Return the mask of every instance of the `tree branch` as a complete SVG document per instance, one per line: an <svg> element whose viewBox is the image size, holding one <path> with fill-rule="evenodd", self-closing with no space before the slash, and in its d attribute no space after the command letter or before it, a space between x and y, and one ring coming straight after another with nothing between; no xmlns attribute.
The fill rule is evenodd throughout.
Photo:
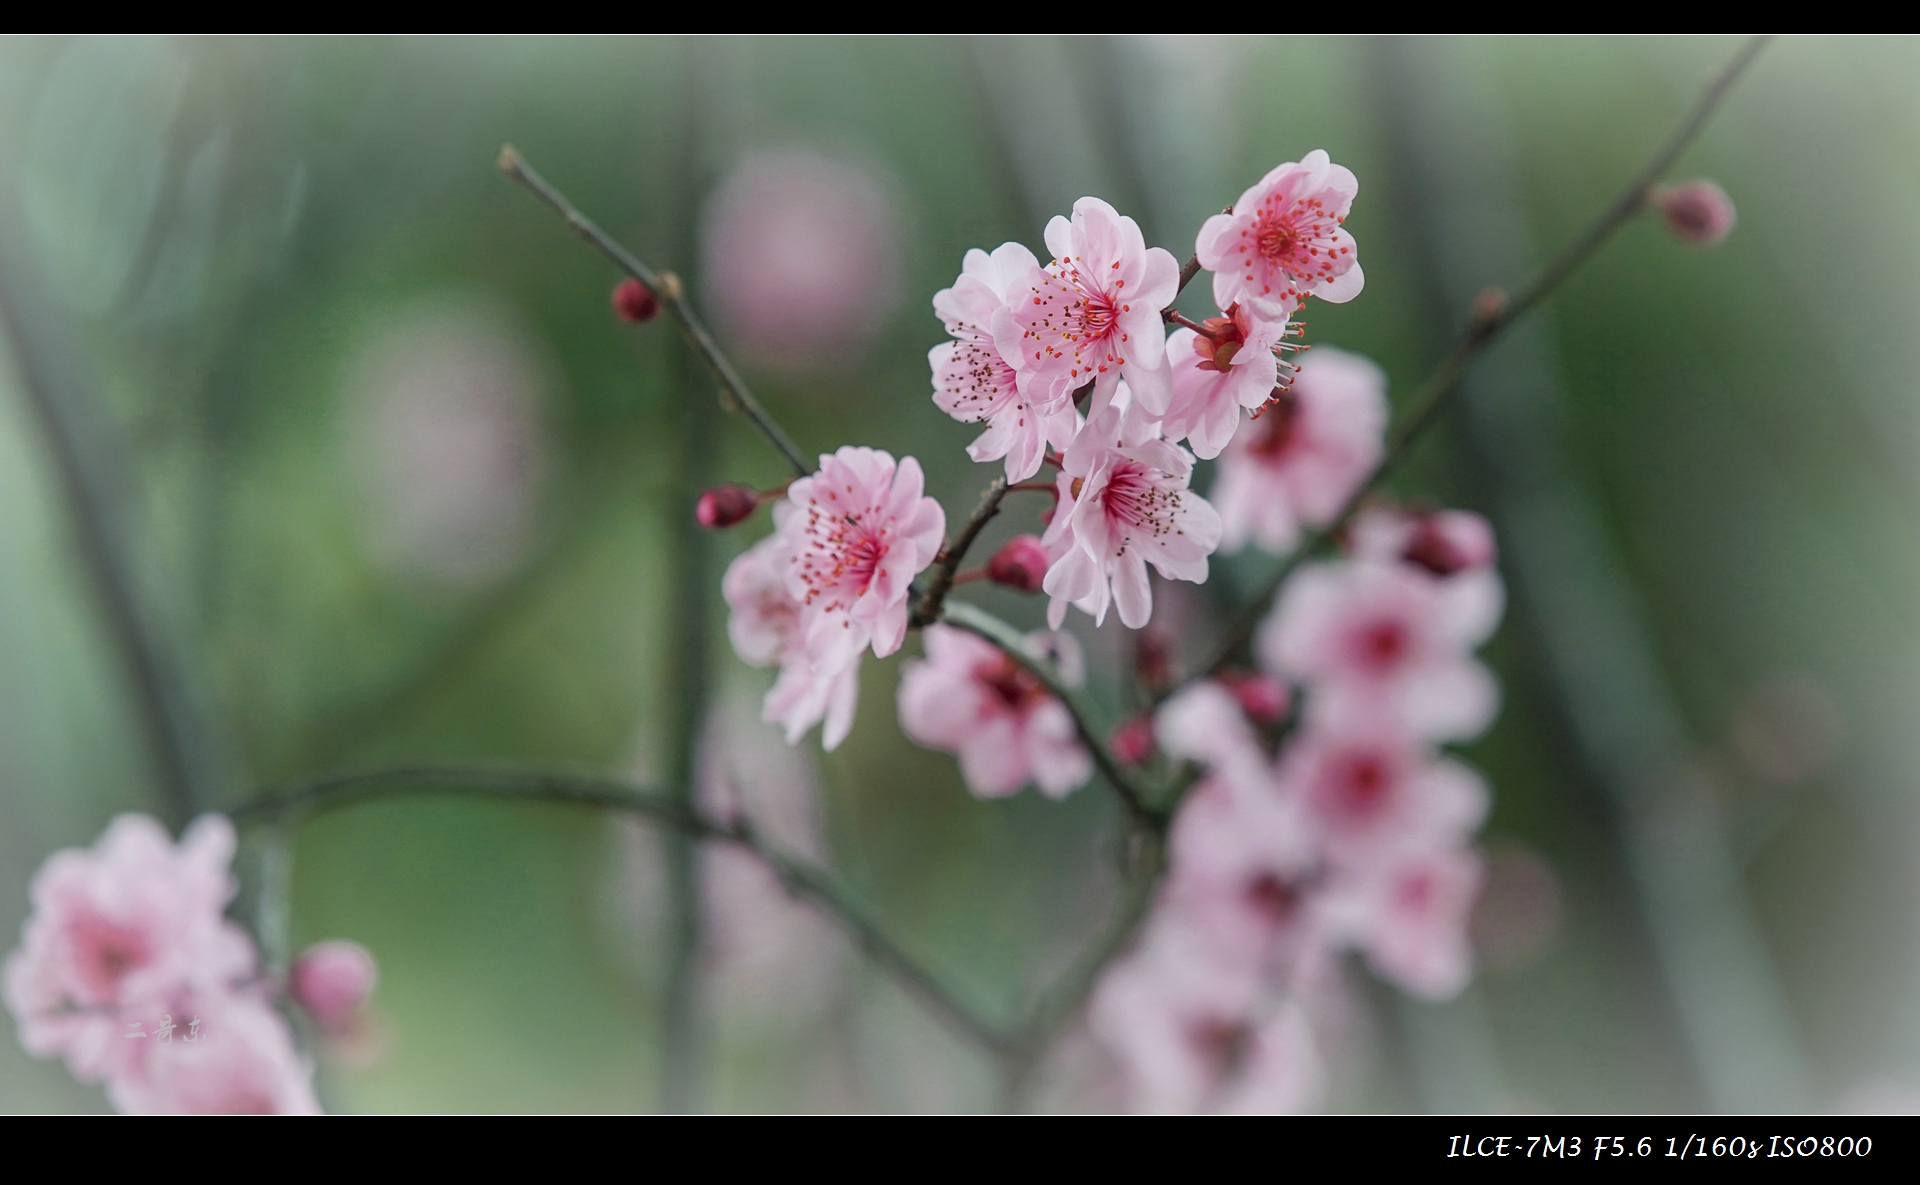
<svg viewBox="0 0 1920 1185"><path fill-rule="evenodd" d="M943 602L954 583L955 574L981 531L998 512L1000 503L1010 488L1004 476L995 477L983 493L979 503L954 542L942 551L935 561L931 583L915 604L910 620L910 626L921 628L940 619Z"/></svg>
<svg viewBox="0 0 1920 1185"><path fill-rule="evenodd" d="M1283 584L1302 563L1325 548L1350 522L1369 492L1400 464L1450 400L1472 362L1502 332L1539 305L1645 205L1649 191L1694 140L1731 86L1763 49L1769 38L1761 35L1748 42L1708 85L1676 128L1603 213L1550 261L1518 295L1508 300L1491 288L1476 305L1472 320L1456 345L1406 402L1407 409L1382 458L1328 524L1302 542L1254 597L1235 613L1213 658L1186 682L1215 673L1233 661L1252 636Z"/></svg>
<svg viewBox="0 0 1920 1185"><path fill-rule="evenodd" d="M1005 1029L985 1019L897 945L829 872L781 851L747 821L718 822L677 797L639 788L604 774L478 766L424 765L320 776L262 793L231 812L236 824L267 823L291 832L306 817L354 804L402 794L435 792L591 806L639 814L695 839L729 843L749 851L767 865L790 893L813 904L842 927L869 957L900 980L955 1030L998 1054L1014 1046L1015 1038Z"/></svg>
<svg viewBox="0 0 1920 1185"><path fill-rule="evenodd" d="M503 174L527 188L558 213L578 236L590 243L617 266L649 289L672 313L689 345L702 356L733 406L737 407L801 476L811 474L813 466L780 424L763 408L691 307L679 277L671 272L655 272L579 211L563 194L536 171L512 145L504 145L497 164Z"/></svg>

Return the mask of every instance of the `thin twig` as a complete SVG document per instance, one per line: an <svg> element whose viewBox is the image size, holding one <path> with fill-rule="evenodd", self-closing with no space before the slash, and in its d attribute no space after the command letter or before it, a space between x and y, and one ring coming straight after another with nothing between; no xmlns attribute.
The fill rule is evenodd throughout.
<svg viewBox="0 0 1920 1185"><path fill-rule="evenodd" d="M482 766L426 765L328 775L309 779L260 794L231 812L236 824L267 822L290 829L308 817L349 805L409 793L436 792L592 806L635 813L696 839L729 843L749 851L768 866L790 893L807 900L839 924L867 955L913 990L943 1019L963 1035L996 1052L1011 1047L1014 1039L1006 1029L983 1018L896 944L828 871L781 851L748 822L720 822L674 796L640 788L605 774Z"/></svg>
<svg viewBox="0 0 1920 1185"><path fill-rule="evenodd" d="M1408 399L1407 410L1379 462L1328 524L1304 540L1232 619L1212 659L1186 682L1215 673L1232 662L1251 638L1282 585L1302 563L1325 548L1347 526L1373 488L1404 461L1419 438L1434 423L1478 355L1515 321L1538 306L1615 232L1644 208L1649 191L1695 138L1730 87L1764 47L1769 38L1760 35L1746 44L1710 83L1667 140L1592 224L1548 263L1518 296L1502 300L1494 289L1484 294L1459 342Z"/></svg>
<svg viewBox="0 0 1920 1185"><path fill-rule="evenodd" d="M814 470L795 442L758 401L694 311L676 274L653 270L580 212L561 192L538 173L512 145L504 145L497 166L508 177L523 185L561 215L570 228L624 271L644 285L672 312L689 344L700 354L730 399L802 477Z"/></svg>
<svg viewBox="0 0 1920 1185"><path fill-rule="evenodd" d="M963 527L958 537L936 557L930 584L914 605L909 624L919 629L940 619L942 605L954 582L955 575L971 546L989 521L997 515L1000 503L1010 488L1003 475L994 479L983 493L978 505Z"/></svg>

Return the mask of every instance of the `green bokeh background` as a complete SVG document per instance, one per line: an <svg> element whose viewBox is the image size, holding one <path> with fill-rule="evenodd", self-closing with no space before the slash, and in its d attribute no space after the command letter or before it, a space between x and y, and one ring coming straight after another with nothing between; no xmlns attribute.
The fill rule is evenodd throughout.
<svg viewBox="0 0 1920 1185"><path fill-rule="evenodd" d="M0 43L0 180L19 211L16 283L50 312L122 450L140 596L178 654L221 750L214 807L305 773L426 758L548 762L660 775L671 745L687 408L712 388L666 325L632 329L608 314L611 268L492 166L508 140L621 240L699 287L699 203L748 151L799 146L857 162L892 188L901 227L901 299L872 343L829 370L748 369L766 403L809 451L857 442L917 456L954 520L993 471L965 459L971 432L930 405L924 353L942 334L926 303L972 246L1039 242L1045 217L1098 192L1183 258L1200 222L1274 164L1323 147L1361 178L1352 228L1368 272L1360 300L1309 311L1309 338L1373 356L1404 393L1432 366L1465 312L1450 293L1524 277L1442 260L1409 136L1411 109L1465 141L1500 136L1536 253L1570 240L1650 152L1737 42L1731 39L332 39L11 39ZM1651 219L1629 226L1557 295L1538 320L1568 411L1556 449L1640 606L1686 731L1689 777L1720 817L1804 1066L1780 1096L1817 1110L1920 1099L1915 785L1920 715L1920 325L1920 54L1907 39L1786 39L1770 48L1676 171L1719 179L1741 211L1734 236L1711 253L1679 247ZM602 1111L658 1106L662 933L618 888L625 832L585 809L415 798L341 811L303 828L295 850L294 939L355 937L379 957L385 1053L369 1067L323 1062L327 1104L340 1110ZM1355 972L1357 1019L1329 1105L1342 1109L1660 1111L1715 1105L1660 968L1617 810L1566 722L1578 685L1550 663L1546 620L1521 589L1490 651L1508 700L1494 731L1465 751L1496 790L1488 839L1544 855L1565 902L1551 940L1449 1005L1413 1004ZM829 858L900 940L988 1010L1008 1010L1096 929L1112 884L1113 807L1096 786L1065 800L974 801L948 758L912 747L892 718L900 658L867 663L853 739L818 762ZM91 842L115 811L160 809L125 682L79 565L43 438L9 365L0 368L0 933L16 934L32 872L54 848ZM545 380L546 468L526 556L498 579L454 592L398 577L373 554L340 420L355 351L428 309L478 310ZM701 1106L722 1110L972 1110L996 1104L989 1065L852 956L828 1020L711 1011ZM1833 759L1781 786L1743 769L1728 734L1753 689L1785 671L1823 689L1840 722ZM1498 456L1451 414L1393 483L1398 491L1501 514ZM100 1110L104 1096L0 1041L0 1109ZM763 485L782 479L780 460L738 420L719 427L717 475ZM1479 86L1502 115L1491 127L1426 83L1436 63ZM715 609L713 684L749 702L767 682L729 654ZM1185 604L1197 612L1253 585L1266 561L1243 556ZM979 601L1020 624L1039 625L1041 604L989 589ZM707 579L717 603L719 563L766 529L762 520L724 537ZM1120 648L1112 629L1084 633L1099 671ZM986 540L1032 527L1007 515Z"/></svg>

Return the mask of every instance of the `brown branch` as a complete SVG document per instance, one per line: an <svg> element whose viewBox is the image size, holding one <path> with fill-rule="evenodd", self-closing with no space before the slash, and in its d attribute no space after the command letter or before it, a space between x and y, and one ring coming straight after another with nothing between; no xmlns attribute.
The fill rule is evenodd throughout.
<svg viewBox="0 0 1920 1185"><path fill-rule="evenodd" d="M986 525L998 512L1000 504L1009 488L1004 475L994 479L983 493L979 503L955 540L936 557L930 584L917 600L910 617L910 625L918 629L941 619L942 605L954 582L955 575L970 548Z"/></svg>
<svg viewBox="0 0 1920 1185"><path fill-rule="evenodd" d="M1475 301L1474 316L1460 340L1406 403L1408 408L1379 462L1329 523L1300 543L1258 593L1235 613L1213 658L1186 682L1215 673L1230 663L1248 643L1281 586L1301 564L1332 542L1354 517L1368 493L1405 460L1412 447L1437 418L1455 392L1470 365L1491 342L1524 315L1538 306L1618 230L1644 208L1649 191L1695 138L1729 89L1765 46L1769 38L1760 35L1746 44L1708 85L1685 117L1612 203L1586 230L1558 253L1518 295L1506 300L1491 288Z"/></svg>
<svg viewBox="0 0 1920 1185"><path fill-rule="evenodd" d="M569 227L624 271L649 289L673 314L689 344L700 354L722 387L730 406L737 407L801 476L809 475L814 469L795 442L758 401L694 311L676 274L653 270L580 212L562 193L539 174L512 145L504 145L497 164L503 174L527 188L562 216Z"/></svg>
<svg viewBox="0 0 1920 1185"><path fill-rule="evenodd" d="M405 793L434 792L476 795L507 800L533 800L606 808L639 814L696 839L727 843L746 849L768 866L790 893L813 904L842 927L869 957L899 979L957 1031L997 1053L1012 1047L1016 1039L1006 1030L982 1017L895 943L828 871L781 851L747 821L718 822L676 796L638 788L616 778L597 773L448 765L424 765L321 776L260 794L231 813L236 823L266 823L290 831L307 817L344 806Z"/></svg>

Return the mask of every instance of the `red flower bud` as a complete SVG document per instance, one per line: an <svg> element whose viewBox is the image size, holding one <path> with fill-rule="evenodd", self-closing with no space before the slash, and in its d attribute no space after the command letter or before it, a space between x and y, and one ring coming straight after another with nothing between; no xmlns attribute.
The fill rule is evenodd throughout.
<svg viewBox="0 0 1920 1185"><path fill-rule="evenodd" d="M612 293L612 304L617 314L625 321L636 324L649 322L657 316L660 310L660 302L654 293L636 279L629 278L618 285Z"/></svg>
<svg viewBox="0 0 1920 1185"><path fill-rule="evenodd" d="M1218 676L1219 680L1236 698L1250 719L1264 726L1277 724L1286 717L1292 706L1291 690L1285 683L1261 672L1247 671L1226 671Z"/></svg>
<svg viewBox="0 0 1920 1185"><path fill-rule="evenodd" d="M1144 686L1160 692L1170 687L1175 680L1176 658L1173 639L1167 629L1149 624L1136 635L1135 671Z"/></svg>
<svg viewBox="0 0 1920 1185"><path fill-rule="evenodd" d="M707 490L700 496L696 508L696 519L701 526L713 529L727 528L743 521L751 515L759 503L759 494L748 485L726 484Z"/></svg>
<svg viewBox="0 0 1920 1185"><path fill-rule="evenodd" d="M988 577L996 583L1025 592L1039 592L1050 562L1038 536L1023 534L1011 539L990 558L986 566Z"/></svg>
<svg viewBox="0 0 1920 1185"><path fill-rule="evenodd" d="M1127 718L1115 728L1109 739L1109 744L1116 757L1127 764L1137 766L1145 764L1153 753L1154 745L1152 718L1148 714L1141 713Z"/></svg>
<svg viewBox="0 0 1920 1185"><path fill-rule="evenodd" d="M1650 198L1660 211L1670 232L1684 242L1699 246L1713 246L1723 240L1735 225L1736 212L1732 202L1723 189L1714 182L1702 179L1671 186L1656 186Z"/></svg>

